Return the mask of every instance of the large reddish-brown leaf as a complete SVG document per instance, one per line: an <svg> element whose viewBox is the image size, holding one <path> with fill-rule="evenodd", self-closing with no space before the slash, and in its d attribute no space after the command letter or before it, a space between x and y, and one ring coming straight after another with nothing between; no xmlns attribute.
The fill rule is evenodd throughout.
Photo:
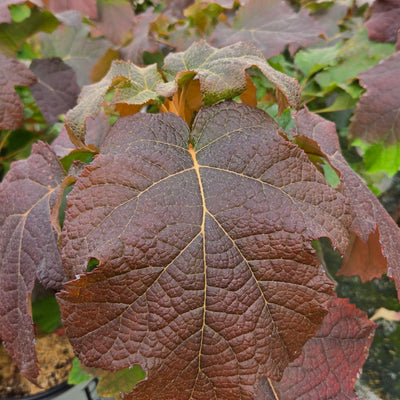
<svg viewBox="0 0 400 400"><path fill-rule="evenodd" d="M397 34L400 27L400 4L398 0L375 0L371 7L371 14L369 19L364 24L368 31L368 35L370 40L382 42L396 42L397 38Z"/></svg>
<svg viewBox="0 0 400 400"><path fill-rule="evenodd" d="M65 113L75 106L80 92L80 89L77 83L75 71L59 58L49 58L47 59L37 59L33 60L30 67L31 71L35 74L38 81L31 87L32 94L43 115L48 123L52 124L58 121L59 115Z"/></svg>
<svg viewBox="0 0 400 400"><path fill-rule="evenodd" d="M75 279L68 283L58 297L68 336L76 352L85 364L112 370L139 364L147 371L147 380L139 384L127 398L142 399L253 399L261 376L279 379L288 363L299 355L303 344L318 331L331 295L332 285L319 263L309 241L322 236L330 237L334 245L343 251L346 247L349 218L345 200L340 193L331 188L303 151L282 136L275 121L261 110L242 104L225 102L200 110L190 133L186 123L174 114L137 114L119 119L108 135L97 158L82 172L68 198L62 241L64 266L69 277ZM86 273L89 258L96 258L100 263L94 271Z"/></svg>
<svg viewBox="0 0 400 400"><path fill-rule="evenodd" d="M23 121L23 105L21 100L15 90L14 86L29 86L36 82L36 77L27 67L17 60L5 57L3 54L0 54L0 129L16 129L20 127Z"/></svg>
<svg viewBox="0 0 400 400"><path fill-rule="evenodd" d="M341 153L335 125L319 116L304 109L295 115L296 128L295 133L310 138L314 143L328 158L331 163L341 174L341 179L343 183L343 193L350 202L354 215L354 219L351 227L352 235L351 242L346 252L340 272L345 275L360 275L362 282L378 277L387 271L389 276L395 279L398 292L400 293L400 266L399 262L400 236L400 230L376 197L367 187L359 176L353 171L344 158Z"/></svg>
<svg viewBox="0 0 400 400"><path fill-rule="evenodd" d="M323 322L322 326L317 335L307 342L303 349L301 356L289 365L280 382L272 382L265 379L260 388L258 400L356 400L358 396L354 395L354 385L360 373L363 365L368 355L369 348L372 342L376 325L366 317L365 312L359 310L346 299L333 298L329 305L329 311Z"/></svg>
<svg viewBox="0 0 400 400"><path fill-rule="evenodd" d="M13 163L8 173L0 185L0 337L23 375L32 380L38 375L34 345L34 336L30 305L30 298L36 278L46 287L60 289L65 277L57 244L59 235L53 228L50 220L52 208L58 195L59 185L65 176L64 172L56 156L48 144L40 142L33 147L31 156L27 159Z"/></svg>
<svg viewBox="0 0 400 400"><path fill-rule="evenodd" d="M213 34L211 39L212 43L219 47L229 45L240 41L252 43L263 52L265 57L268 58L281 53L287 45L296 50L301 46L317 41L319 36L324 32L317 22L311 18L306 10L301 10L298 14L291 10L283 1L277 0L249 0L249 2L239 9L235 17L232 28L222 23L218 25Z"/></svg>
<svg viewBox="0 0 400 400"><path fill-rule="evenodd" d="M359 137L368 142L374 142L379 140L383 140L389 145L400 141L400 66L400 52L397 52L373 67L359 74L358 77L362 86L367 90L360 98L349 128L350 134L354 137Z"/></svg>

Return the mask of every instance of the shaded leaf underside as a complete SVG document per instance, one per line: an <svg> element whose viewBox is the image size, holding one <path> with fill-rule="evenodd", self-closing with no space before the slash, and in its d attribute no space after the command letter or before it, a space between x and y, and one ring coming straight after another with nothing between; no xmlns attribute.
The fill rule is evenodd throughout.
<svg viewBox="0 0 400 400"><path fill-rule="evenodd" d="M31 156L27 159L13 163L9 172L0 185L0 262L0 336L24 377L33 380L38 374L34 345L34 336L30 305L30 298L36 278L46 287L60 289L64 278L61 260L57 245L58 235L52 228L50 220L51 210L56 200L60 182L63 180L65 174L52 149L46 144L40 142L33 147Z"/></svg>
<svg viewBox="0 0 400 400"><path fill-rule="evenodd" d="M279 379L288 363L297 357L304 343L317 332L326 312L325 307L331 295L332 285L320 267L309 241L322 236L329 236L336 247L343 251L346 247L349 218L343 197L331 188L301 150L280 136L275 122L263 111L244 105L227 102L200 110L191 133L183 120L173 114L138 114L118 120L107 137L96 160L83 171L68 199L62 242L64 265L70 278L75 278L58 297L67 333L78 355L85 364L112 370L139 364L147 371L148 379L138 384L132 393L135 399L253 399L262 375ZM101 262L94 271L86 274L86 265L91 256Z"/></svg>
<svg viewBox="0 0 400 400"><path fill-rule="evenodd" d="M71 138L85 143L86 127L87 118L95 118L100 111L106 93L112 87L117 87L114 100L115 103L121 103L127 106L140 106L158 98L158 95L155 90L156 85L163 84L161 76L158 72L155 64L142 68L128 62L120 61L114 61L107 75L99 82L84 87L79 97L78 105L68 112L66 119L66 126Z"/></svg>
<svg viewBox="0 0 400 400"><path fill-rule="evenodd" d="M206 106L224 99L232 99L245 91L247 86L245 70L255 65L271 81L286 100L285 109L287 105L298 107L300 103L301 93L298 81L272 68L265 59L264 55L254 46L249 43L239 42L221 49L214 48L203 41L192 44L185 52L169 54L165 59L163 70L169 80L176 79L179 84L190 76L196 74L200 81L201 90Z"/></svg>

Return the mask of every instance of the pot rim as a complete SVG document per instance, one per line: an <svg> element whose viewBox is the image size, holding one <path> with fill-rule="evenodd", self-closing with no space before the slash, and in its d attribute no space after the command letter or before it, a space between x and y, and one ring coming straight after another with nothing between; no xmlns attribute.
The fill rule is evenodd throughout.
<svg viewBox="0 0 400 400"><path fill-rule="evenodd" d="M20 397L10 397L0 398L0 400L38 400L51 399L73 387L75 385L71 385L66 381L63 382L41 392L31 395Z"/></svg>

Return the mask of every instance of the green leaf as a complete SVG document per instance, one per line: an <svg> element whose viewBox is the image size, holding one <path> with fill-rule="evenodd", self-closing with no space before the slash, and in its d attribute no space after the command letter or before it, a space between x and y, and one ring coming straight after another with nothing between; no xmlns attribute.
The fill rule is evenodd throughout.
<svg viewBox="0 0 400 400"><path fill-rule="evenodd" d="M73 362L72 367L68 377L68 384L73 385L77 385L85 382L92 378L91 376L85 373L82 369L78 358L76 356L73 360Z"/></svg>
<svg viewBox="0 0 400 400"><path fill-rule="evenodd" d="M395 52L395 48L394 44L388 43L377 43L369 40L367 32L365 28L361 28L352 38L348 40L344 46L338 51L337 55L338 61L336 65L327 68L316 75L315 79L324 91L328 92L334 89L338 86L345 90L347 89L349 84L355 79L359 73L371 67L391 54Z"/></svg>
<svg viewBox="0 0 400 400"><path fill-rule="evenodd" d="M146 374L140 366L136 365L131 367L123 369L118 371L112 372L106 371L101 377L97 387L97 392L100 396L105 397L111 397L118 398L121 392L125 392L127 393L131 392L134 387L136 383L142 380L146 377Z"/></svg>
<svg viewBox="0 0 400 400"><path fill-rule="evenodd" d="M302 50L297 53L295 57L295 63L302 73L307 77L308 77L327 66L333 66L337 64L337 55L341 47L340 42L334 46L323 48Z"/></svg>
<svg viewBox="0 0 400 400"><path fill-rule="evenodd" d="M273 83L277 89L285 98L287 104L296 107L300 104L300 90L297 80L281 73L272 68L265 59L263 54L251 44L241 42L219 49L212 47L204 41L200 41L191 45L185 52L170 54L166 57L163 69L168 80L176 79L178 86L183 86L196 75L200 81L200 85L204 103L210 105L224 99L231 99L246 91L246 76L245 71L249 68L255 66Z"/></svg>
<svg viewBox="0 0 400 400"><path fill-rule="evenodd" d="M7 24L7 23L0 24L0 52L1 52L8 56L15 56L15 55L19 49L28 38L39 31L52 32L60 23L54 15L47 11L40 11L36 8L34 8L31 13L30 17L18 23Z"/></svg>
<svg viewBox="0 0 400 400"><path fill-rule="evenodd" d="M313 112L318 113L324 113L340 111L350 109L355 107L357 103L355 99L346 92L344 91L340 91L337 95L337 96L331 105L322 109L317 110L313 110Z"/></svg>
<svg viewBox="0 0 400 400"><path fill-rule="evenodd" d="M27 5L23 3L24 4L20 4L10 5L9 8L12 20L15 22L21 22L30 17L31 13L31 9Z"/></svg>
<svg viewBox="0 0 400 400"><path fill-rule="evenodd" d="M373 144L366 149L364 156L364 160L367 171L371 173L382 172L386 172L389 177L393 176L395 174L399 171L400 167L400 145L399 141L394 144L389 146L383 142L379 142Z"/></svg>
<svg viewBox="0 0 400 400"><path fill-rule="evenodd" d="M51 333L61 326L61 321L60 310L57 302L54 296L47 296L49 297L40 298L36 300L32 303L32 313L33 321L38 325L41 332L46 333Z"/></svg>
<svg viewBox="0 0 400 400"><path fill-rule="evenodd" d="M121 61L113 61L111 68L105 77L100 81L92 85L84 86L80 95L78 104L66 114L66 126L70 135L79 142L84 142L86 130L86 121L88 117L95 117L101 109L102 104L108 91L116 87L113 103L134 106L141 106L153 100L156 100L160 96L157 91L157 85L163 84L162 76L158 73L156 64L141 68L129 62Z"/></svg>

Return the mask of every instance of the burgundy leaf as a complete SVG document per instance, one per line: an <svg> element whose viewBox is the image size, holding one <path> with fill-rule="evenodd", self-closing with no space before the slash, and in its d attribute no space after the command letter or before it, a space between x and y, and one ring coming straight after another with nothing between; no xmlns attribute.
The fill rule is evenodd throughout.
<svg viewBox="0 0 400 400"><path fill-rule="evenodd" d="M36 277L46 287L60 289L64 280L64 276L57 244L59 235L52 227L50 219L52 208L56 200L61 182L65 174L52 149L46 144L40 142L33 147L31 156L27 159L13 163L9 171L0 185L0 273L0 337L24 376L33 381L38 374L34 344L33 322L31 318L30 299Z"/></svg>
<svg viewBox="0 0 400 400"><path fill-rule="evenodd" d="M317 147L327 156L333 167L340 171L343 184L343 193L350 202L354 217L351 228L352 234L351 244L346 252L342 268L340 272L345 275L359 275L363 282L378 277L387 271L388 275L395 279L398 292L400 293L400 268L399 264L400 230L373 193L371 193L360 177L350 167L342 155L334 123L328 121L319 116L305 109L295 114L296 133L312 139Z"/></svg>
<svg viewBox="0 0 400 400"><path fill-rule="evenodd" d="M306 10L302 10L298 13L293 12L284 2L278 0L248 0L250 1L238 10L232 28L228 27L223 24L218 25L211 38L212 43L220 47L235 43L240 41L253 43L259 49L263 52L266 58L276 55L281 53L287 45L296 50L300 47L318 40L318 36L322 34L323 30L316 21L311 18Z"/></svg>
<svg viewBox="0 0 400 400"><path fill-rule="evenodd" d="M74 69L77 75L77 81L80 86L86 85L91 83L91 78L92 71L98 61L106 52L109 48L110 44L105 38L98 38L95 39L90 36L90 29L88 25L81 22L81 18L76 20L76 12L70 12L66 18L64 15L64 20L69 20L71 26L60 25L58 29L50 34L46 34L42 33L40 36L42 56L47 57L59 57L67 64Z"/></svg>
<svg viewBox="0 0 400 400"><path fill-rule="evenodd" d="M113 43L119 46L125 44L130 37L135 15L131 3L127 0L114 0L111 2L108 0L98 0L97 2L99 18L92 30L92 34L94 33L98 35L103 34Z"/></svg>
<svg viewBox="0 0 400 400"><path fill-rule="evenodd" d="M18 95L15 90L14 86L30 86L36 81L36 77L27 67L17 60L6 57L0 53L0 129L18 129L21 125L23 121L23 105Z"/></svg>
<svg viewBox="0 0 400 400"><path fill-rule="evenodd" d="M363 72L358 75L361 84L367 91L361 96L349 127L349 131L352 137L359 137L368 142L374 142L383 139L389 145L400 141L400 53L398 51L373 67Z"/></svg>
<svg viewBox="0 0 400 400"><path fill-rule="evenodd" d="M154 53L158 51L158 44L150 31L150 25L158 18L158 14L154 12L153 8L148 8L145 12L135 16L133 24L133 41L127 46L122 48L120 52L123 59L131 61L135 64L139 65L143 65L143 52Z"/></svg>
<svg viewBox="0 0 400 400"><path fill-rule="evenodd" d="M72 151L76 149L74 145L71 141L68 134L66 127L64 126L55 140L52 142L51 146L54 151L59 158L65 157L67 155Z"/></svg>
<svg viewBox="0 0 400 400"><path fill-rule="evenodd" d="M184 16L183 11L187 8L194 3L194 0L166 0L165 3L165 9L163 10L163 14L170 15L175 18L180 19L184 18Z"/></svg>
<svg viewBox="0 0 400 400"><path fill-rule="evenodd" d="M318 331L331 295L332 285L319 263L310 241L322 236L330 237L335 246L344 251L347 245L347 231L350 220L345 199L327 183L302 150L280 135L278 125L264 111L242 104L226 102L199 110L191 133L185 122L174 114L137 114L119 119L107 136L98 156L81 174L68 198L62 238L64 266L69 277L74 278L58 296L67 333L76 352L85 364L111 370L120 369L139 364L147 371L147 380L139 384L126 398L175 400L186 399L195 393L198 399L254 398L259 380L264 375L279 379L288 363L298 356L304 343ZM99 260L99 265L91 272L86 272L90 257Z"/></svg>
<svg viewBox="0 0 400 400"><path fill-rule="evenodd" d="M59 58L51 58L47 59L34 59L31 64L30 68L38 80L31 88L32 94L43 115L48 123L52 124L58 121L59 115L65 113L76 105L80 89L77 83L75 71L71 67L66 64Z"/></svg>
<svg viewBox="0 0 400 400"><path fill-rule="evenodd" d="M259 391L265 396L259 396L260 400L355 400L358 399L354 393L354 385L361 372L362 367L368 355L369 348L372 342L376 325L368 319L366 313L359 310L346 299L333 298L329 306L329 311L323 322L321 329L316 336L307 342L302 351L302 355L288 366L280 382L275 382L264 380Z"/></svg>
<svg viewBox="0 0 400 400"><path fill-rule="evenodd" d="M56 13L60 13L65 11L74 10L78 11L84 15L95 19L98 17L96 0L84 0L86 1L78 0L43 0L45 5L51 12Z"/></svg>
<svg viewBox="0 0 400 400"><path fill-rule="evenodd" d="M11 15L9 9L9 5L17 4L25 2L25 0L1 0L0 3L0 23L11 23L12 21Z"/></svg>
<svg viewBox="0 0 400 400"><path fill-rule="evenodd" d="M369 39L380 42L396 42L397 38L397 34L400 27L400 4L398 0L375 0L371 7L371 14L369 20L364 23L368 31Z"/></svg>

